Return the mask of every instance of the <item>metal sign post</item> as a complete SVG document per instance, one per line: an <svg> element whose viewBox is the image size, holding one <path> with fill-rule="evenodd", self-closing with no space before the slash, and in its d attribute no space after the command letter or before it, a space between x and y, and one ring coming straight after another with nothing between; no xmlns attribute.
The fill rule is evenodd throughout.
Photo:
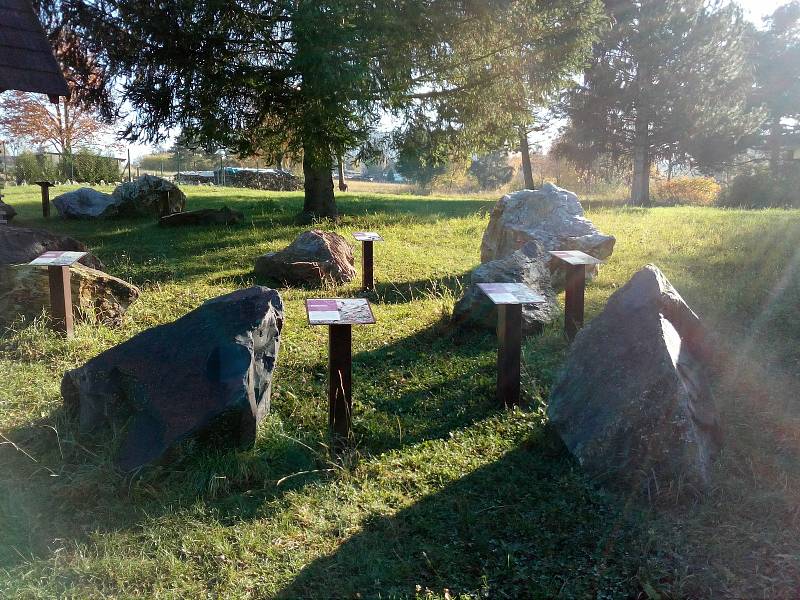
<svg viewBox="0 0 800 600"><path fill-rule="evenodd" d="M522 305L543 303L547 300L522 283L479 283L478 286L490 299L497 306L498 312L497 336L499 345L497 359L497 386L496 395L498 404L505 406L517 405L520 401L522 323Z"/></svg>
<svg viewBox="0 0 800 600"><path fill-rule="evenodd" d="M374 261L373 242L380 241L384 241L382 237L376 232L354 232L353 237L357 240L362 242L362 288L365 292L374 290Z"/></svg>
<svg viewBox="0 0 800 600"><path fill-rule="evenodd" d="M51 312L54 330L63 333L68 337L73 337L73 318L70 277L70 266L85 256L85 252L48 251L38 257L28 264L32 266L47 266L48 270Z"/></svg>
<svg viewBox="0 0 800 600"><path fill-rule="evenodd" d="M55 185L49 181L36 181L35 183L40 186L41 192L42 211L43 217L48 218L50 214L49 188Z"/></svg>
<svg viewBox="0 0 800 600"><path fill-rule="evenodd" d="M365 324L374 324L376 321L367 299L307 299L306 304L308 318L310 325L329 325L329 359L328 380L329 426L332 439L331 450L335 454L346 448L352 436L352 325Z"/></svg>
<svg viewBox="0 0 800 600"><path fill-rule="evenodd" d="M586 265L598 265L604 262L581 251L549 251L552 256L566 264L565 301L565 331L567 338L571 341L583 326L584 320L584 307L586 272Z"/></svg>

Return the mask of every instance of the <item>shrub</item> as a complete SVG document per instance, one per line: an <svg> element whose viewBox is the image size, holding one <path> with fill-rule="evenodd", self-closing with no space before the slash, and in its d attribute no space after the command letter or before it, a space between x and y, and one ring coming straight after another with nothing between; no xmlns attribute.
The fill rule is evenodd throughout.
<svg viewBox="0 0 800 600"><path fill-rule="evenodd" d="M669 180L661 180L656 183L653 190L653 200L655 204L665 206L672 206L681 204L688 205L706 206L711 205L717 200L721 187L713 178L703 177L680 177Z"/></svg>
<svg viewBox="0 0 800 600"><path fill-rule="evenodd" d="M719 204L726 207L747 208L754 209L775 207L776 208L800 208L800 168L796 166L782 169L779 173L774 174L766 170L761 170L736 176L727 189L720 195Z"/></svg>
<svg viewBox="0 0 800 600"><path fill-rule="evenodd" d="M27 151L20 154L15 160L15 176L18 183L25 181L29 183L42 180L57 181L61 181L61 169L46 155L41 153L37 154Z"/></svg>
<svg viewBox="0 0 800 600"><path fill-rule="evenodd" d="M74 166L73 171L73 177L76 181L90 183L98 183L100 180L110 182L119 180L119 169L117 160L112 157L107 157L94 153L87 149L81 149L72 158Z"/></svg>

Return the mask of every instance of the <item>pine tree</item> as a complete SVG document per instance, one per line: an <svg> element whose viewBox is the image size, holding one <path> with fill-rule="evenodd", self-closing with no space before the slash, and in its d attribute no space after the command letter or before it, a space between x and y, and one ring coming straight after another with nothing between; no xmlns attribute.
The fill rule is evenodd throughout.
<svg viewBox="0 0 800 600"><path fill-rule="evenodd" d="M386 111L406 120L423 116L456 133L453 138L488 141L505 136L526 108L527 97L519 90L524 67L548 65L548 57L573 56L573 47L587 47L590 26L597 23L601 11L598 0L467 0L327 0L71 0L70 24L82 33L108 74L123 90L124 101L136 110L136 119L125 132L129 138L157 141L168 128L180 128L209 147L222 146L237 154L303 155L306 214L336 217L331 170L335 159L366 141Z"/></svg>
<svg viewBox="0 0 800 600"><path fill-rule="evenodd" d="M748 110L748 96L752 83L752 70L748 62L747 26L738 7L733 4L710 3L704 0L605 0L613 25L595 46L594 57L581 85L566 96L565 109L572 131L565 136L572 144L584 145L583 158L590 161L602 154L630 157L633 164L631 203L638 205L650 204L649 177L653 162L675 156L685 157L692 165L709 168L740 148L742 139L753 131L757 121Z"/></svg>

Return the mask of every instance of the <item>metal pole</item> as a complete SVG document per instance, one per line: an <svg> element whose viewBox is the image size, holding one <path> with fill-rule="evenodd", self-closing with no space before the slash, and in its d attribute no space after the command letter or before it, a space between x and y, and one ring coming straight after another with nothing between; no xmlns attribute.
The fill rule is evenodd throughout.
<svg viewBox="0 0 800 600"><path fill-rule="evenodd" d="M363 240L362 243L362 271L363 289L366 291L374 290L374 262L373 241Z"/></svg>
<svg viewBox="0 0 800 600"><path fill-rule="evenodd" d="M348 324L331 324L329 329L329 426L332 438L332 449L335 454L346 446L352 434L352 326Z"/></svg>
<svg viewBox="0 0 800 600"><path fill-rule="evenodd" d="M48 271L50 295L51 311L53 322L53 326L56 331L66 334L67 337L72 337L73 333L73 321L70 276L70 266L49 266Z"/></svg>
<svg viewBox="0 0 800 600"><path fill-rule="evenodd" d="M579 329L583 326L584 316L585 282L585 265L567 265L565 288L565 329L566 335L569 340L573 340Z"/></svg>

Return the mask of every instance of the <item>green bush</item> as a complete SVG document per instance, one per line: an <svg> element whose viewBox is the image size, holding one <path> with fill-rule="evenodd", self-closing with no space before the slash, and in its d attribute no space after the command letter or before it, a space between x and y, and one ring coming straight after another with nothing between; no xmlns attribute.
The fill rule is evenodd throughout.
<svg viewBox="0 0 800 600"><path fill-rule="evenodd" d="M88 183L97 183L101 181L116 181L120 179L118 161L112 157L107 157L94 153L87 149L81 149L71 158L74 166L72 173L72 178L77 181Z"/></svg>
<svg viewBox="0 0 800 600"><path fill-rule="evenodd" d="M27 151L20 154L15 161L15 176L18 183L26 182L30 183L41 180L58 181L62 180L60 165L56 164L49 156L42 153L37 154Z"/></svg>
<svg viewBox="0 0 800 600"><path fill-rule="evenodd" d="M772 173L766 169L736 176L729 186L720 196L718 204L725 207L747 208L751 209L770 208L800 208L800 166L792 166L784 168L777 173Z"/></svg>
<svg viewBox="0 0 800 600"><path fill-rule="evenodd" d="M653 191L653 199L655 204L664 206L685 205L691 205L706 206L711 205L717 200L720 190L720 185L711 177L680 177L669 180L662 180L655 183Z"/></svg>

